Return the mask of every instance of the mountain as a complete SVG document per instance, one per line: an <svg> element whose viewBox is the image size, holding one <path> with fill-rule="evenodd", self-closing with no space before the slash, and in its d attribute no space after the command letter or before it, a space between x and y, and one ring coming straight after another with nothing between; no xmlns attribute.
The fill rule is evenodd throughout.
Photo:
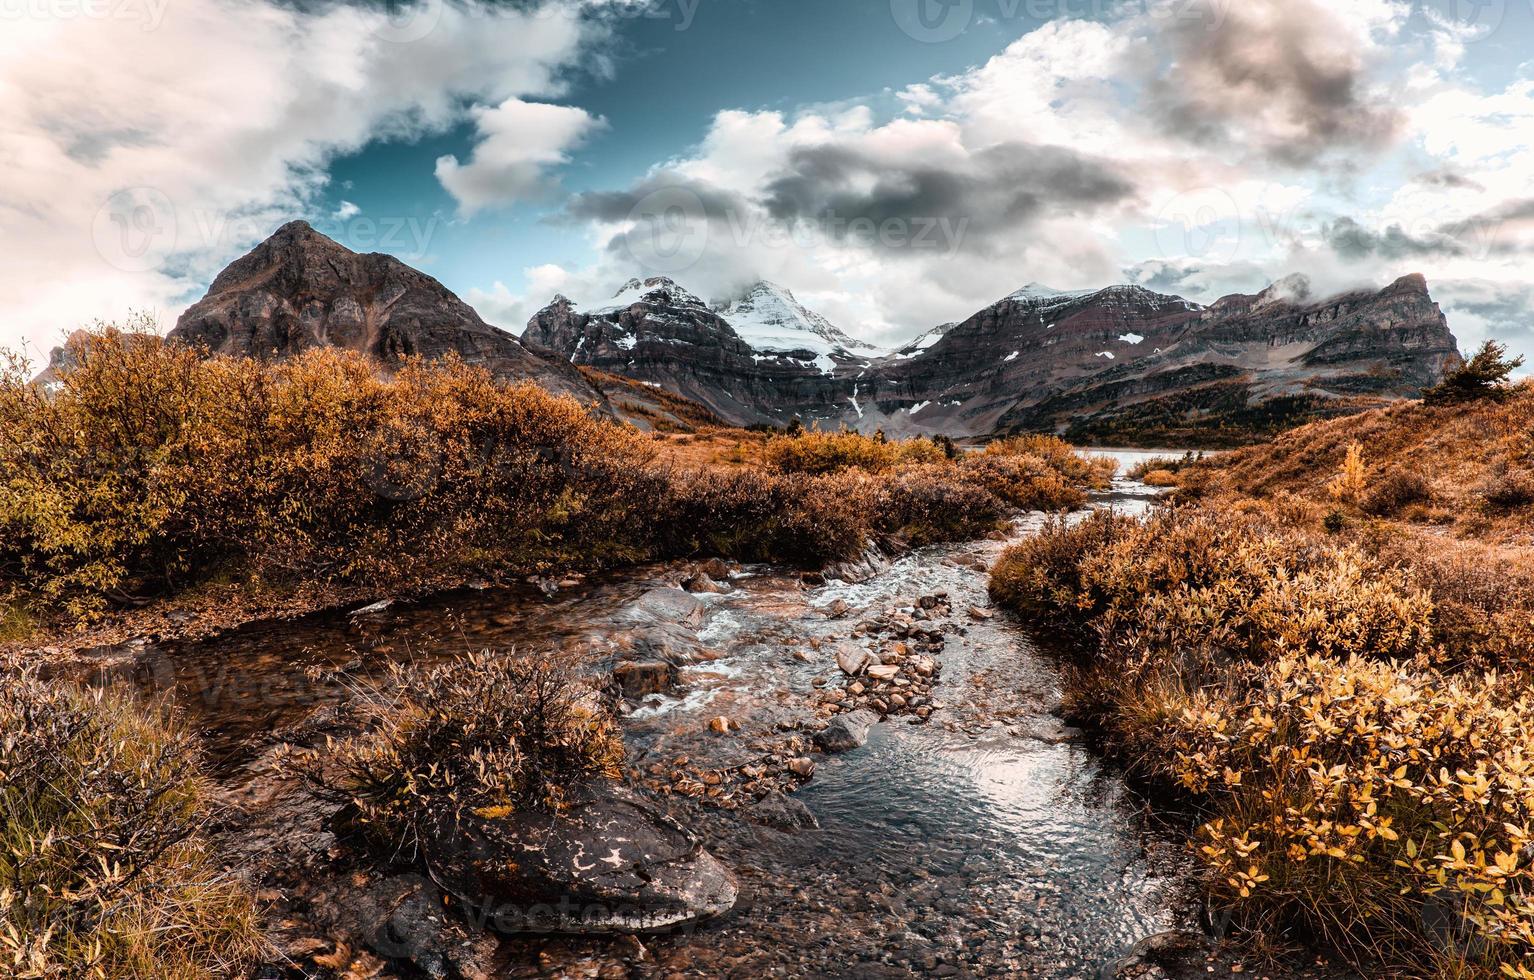
<svg viewBox="0 0 1534 980"><path fill-rule="evenodd" d="M169 335L171 341L204 346L212 353L278 359L326 344L367 354L386 364L411 354L435 359L451 352L504 378L532 380L552 390L602 405L606 397L563 358L531 349L513 335L486 324L475 311L435 279L386 254L357 254L318 232L302 220L287 223L249 253L232 263L215 279L204 298L185 311Z"/></svg>
<svg viewBox="0 0 1534 980"><path fill-rule="evenodd" d="M1084 441L1104 440L1233 443L1313 418L1347 412L1418 394L1459 361L1456 342L1421 276L1408 276L1385 288L1317 300L1304 277L1290 277L1253 296L1227 296L1208 306L1129 284L1070 293L1031 283L961 322L932 329L895 353L880 355L801 306L781 287L760 283L740 299L715 309L668 278L630 282L608 307L581 313L563 297L534 317L523 337L583 364L666 387L703 403L735 424L802 420L900 435L939 433L972 437L1012 431L1057 431Z"/></svg>
<svg viewBox="0 0 1534 980"><path fill-rule="evenodd" d="M1053 427L1080 441L1114 441L1117 437L1176 445L1194 439L1207 444L1238 444L1310 420L1352 413L1420 393L1462 362L1455 338L1421 275L1407 275L1381 290L1360 290L1327 298L1314 297L1309 281L1294 275L1257 294L1226 296L1202 311L1172 343L1147 339L1161 349L1148 357L1122 358L1095 374L1042 396L1021 399L997 423L1002 430Z"/></svg>
<svg viewBox="0 0 1534 980"><path fill-rule="evenodd" d="M292 222L220 273L203 299L184 312L169 337L219 353L262 358L285 357L324 344L360 351L386 366L401 356L455 354L504 378L529 379L645 428L705 428L716 417L735 425L807 423L905 435L985 436L1014 431L1055 431L1082 442L1232 444L1316 417L1346 413L1418 394L1460 361L1456 343L1422 276L1406 276L1386 288L1319 298L1304 277L1288 277L1258 294L1226 296L1207 306L1130 284L1068 293L1032 282L958 323L942 325L893 353L860 341L802 304L784 287L762 281L717 308L668 277L630 280L607 304L586 311L562 296L532 317L521 339L485 323L473 309L432 278L387 255L354 253L300 222Z"/></svg>
<svg viewBox="0 0 1534 980"><path fill-rule="evenodd" d="M840 377L866 369L869 358L851 352L829 338L841 335L828 323L802 309L786 291L765 285L731 307L749 336L765 346L755 347L718 311L667 277L630 280L606 306L583 312L562 295L532 317L523 335L524 341L555 351L575 364L655 384L700 403L734 424L784 424L796 413L815 418L840 417L848 390Z"/></svg>
<svg viewBox="0 0 1534 980"><path fill-rule="evenodd" d="M881 357L889 354L887 350L852 338L825 318L801 305L789 290L773 283L762 281L755 284L741 297L718 308L717 312L749 346L761 353L776 352L811 351L822 356L841 355L844 359Z"/></svg>

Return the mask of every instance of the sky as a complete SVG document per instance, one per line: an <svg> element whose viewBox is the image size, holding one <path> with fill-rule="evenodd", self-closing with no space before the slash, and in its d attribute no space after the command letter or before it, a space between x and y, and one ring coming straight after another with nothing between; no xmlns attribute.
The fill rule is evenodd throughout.
<svg viewBox="0 0 1534 980"><path fill-rule="evenodd" d="M1534 0L398 0L362 3L250 0L0 0L0 345L39 357L74 328L148 313L167 331L220 270L288 219L303 218L352 249L388 252L438 278L496 324L516 332L557 293L596 306L631 277L665 275L717 302L769 278L857 337L889 346L976 311L1029 282L1070 290L1128 282L1206 302L1303 273L1314 298L1422 272L1466 350L1491 336L1534 355Z"/></svg>

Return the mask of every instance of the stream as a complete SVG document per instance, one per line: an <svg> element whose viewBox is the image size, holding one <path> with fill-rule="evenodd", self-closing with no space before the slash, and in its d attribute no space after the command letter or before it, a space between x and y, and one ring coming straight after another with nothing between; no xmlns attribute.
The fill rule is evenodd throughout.
<svg viewBox="0 0 1534 980"><path fill-rule="evenodd" d="M764 567L736 568L726 593L699 595L703 617L681 637L707 652L683 669L676 689L625 702L625 731L635 772L661 773L680 758L719 769L741 766L772 741L813 724L823 691L846 681L829 649L862 636L860 623L914 607L922 596L947 596L931 719L895 715L873 728L867 744L843 755L815 755L815 773L794 795L818 821L819 829L777 830L701 800L677 799L708 848L737 871L743 888L736 910L725 919L679 934L635 940L535 937L503 941L499 969L507 976L1011 976L1092 979L1145 936L1191 926L1196 914L1184 886L1191 866L1175 836L1158 830L1142 802L1058 715L1060 693L1057 666L1014 617L990 611L984 570L1007 542L990 540L914 550L861 583L806 584L799 576ZM349 690L382 676L388 661L455 657L470 649L558 650L599 662L635 641L625 611L653 588L674 589L685 566L671 563L542 588L464 590L415 603L252 626L209 641L144 649L125 672L143 690L172 690L205 738L216 780L232 794L270 801L270 748L313 728ZM1122 477L1092 505L1143 513L1156 492ZM1016 522L1013 538L1033 532L1044 518L1033 514ZM1125 468L1142 454L1113 453ZM725 734L709 723L728 718Z"/></svg>

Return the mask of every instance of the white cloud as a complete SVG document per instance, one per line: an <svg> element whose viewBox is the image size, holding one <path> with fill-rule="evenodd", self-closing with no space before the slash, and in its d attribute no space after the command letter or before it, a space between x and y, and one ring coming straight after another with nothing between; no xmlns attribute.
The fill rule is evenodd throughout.
<svg viewBox="0 0 1534 980"><path fill-rule="evenodd" d="M477 107L472 112L480 139L468 163L462 164L451 154L437 159L436 177L458 202L464 214L542 195L553 187L547 171L568 161L568 152L603 123L580 108L527 102L513 97L494 107Z"/></svg>
<svg viewBox="0 0 1534 980"><path fill-rule="evenodd" d="M192 290L283 220L311 209L326 181L325 166L334 157L380 137L410 138L460 121L469 105L501 105L522 96L558 96L560 71L575 60L594 29L571 8L525 11L432 1L388 15L380 8L327 5L316 9L247 0L180 0L160 8L152 30L132 18L46 17L8 19L0 48L0 119L6 175L0 194L0 345L28 344L43 353L60 335L94 318L121 318L130 309L156 310L169 322Z"/></svg>

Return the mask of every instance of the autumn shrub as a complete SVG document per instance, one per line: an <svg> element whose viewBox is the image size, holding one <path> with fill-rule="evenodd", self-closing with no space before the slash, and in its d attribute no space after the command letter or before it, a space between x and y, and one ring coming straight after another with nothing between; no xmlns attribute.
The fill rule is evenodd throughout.
<svg viewBox="0 0 1534 980"><path fill-rule="evenodd" d="M967 479L975 482L1010 505L1026 510L1069 510L1079 508L1086 503L1087 495L1079 485L1043 458L1030 454L1003 455L986 453L963 459L959 465L960 473Z"/></svg>
<svg viewBox="0 0 1534 980"><path fill-rule="evenodd" d="M1135 463L1126 473L1129 478L1149 483L1148 477L1154 473L1169 473L1174 475L1203 459L1203 453L1189 452L1180 457L1151 457Z"/></svg>
<svg viewBox="0 0 1534 980"><path fill-rule="evenodd" d="M1007 548L990 570L989 593L998 604L1029 613L1029 617L1066 626L1080 626L1088 623L1096 612L1082 576L1083 558L1105 548L1119 535L1133 531L1137 521L1105 510L1093 512L1078 522L1061 517L1054 518L1038 532Z"/></svg>
<svg viewBox="0 0 1534 980"><path fill-rule="evenodd" d="M0 974L20 978L149 977L179 980L243 976L264 949L253 903L240 878L226 871L210 847L203 828L211 812L194 742L182 727L157 711L122 699L40 679L34 671L6 675L0 687Z"/></svg>
<svg viewBox="0 0 1534 980"><path fill-rule="evenodd" d="M862 551L872 530L870 513L865 505L869 482L855 473L816 477L799 474L785 475L759 469L705 470L674 475L664 495L653 502L658 511L656 548L660 554L688 556L720 555L746 561L767 561L810 567L853 557Z"/></svg>
<svg viewBox="0 0 1534 980"><path fill-rule="evenodd" d="M835 473L850 469L879 472L899 466L935 463L947 458L941 446L923 439L890 441L849 431L825 432L817 430L805 430L796 435L786 435L770 439L764 448L764 458L769 467L783 473L800 473L814 475Z"/></svg>
<svg viewBox="0 0 1534 980"><path fill-rule="evenodd" d="M1534 504L1534 471L1526 467L1504 466L1494 467L1480 487L1480 495L1488 506L1502 510L1512 510Z"/></svg>
<svg viewBox="0 0 1534 980"><path fill-rule="evenodd" d="M953 466L929 465L905 470L879 483L874 492L873 513L876 526L884 531L901 535L915 546L979 537L1000 527L1008 510L1004 502L978 482L968 479Z"/></svg>
<svg viewBox="0 0 1534 980"><path fill-rule="evenodd" d="M1189 689L1163 710L1164 724L1148 732L1147 754L1164 776L1204 800L1215 816L1202 826L1200 854L1212 871L1212 887L1221 904L1260 922L1300 923L1335 947L1356 951L1420 974L1439 969L1460 975L1513 975L1534 956L1534 869L1527 857L1534 826L1534 776L1528 760L1534 737L1527 692L1494 673L1457 677L1370 659L1284 656L1233 672L1217 688Z"/></svg>
<svg viewBox="0 0 1534 980"><path fill-rule="evenodd" d="M8 634L39 617L83 621L217 581L276 590L331 585L381 590L465 577L537 573L701 554L811 566L855 556L873 535L899 531L934 541L996 526L998 497L1012 506L1062 508L1082 503L1081 489L1105 482L1103 462L1083 460L1058 440L1040 436L1007 441L979 459L955 460L931 440L892 441L845 432L763 437L767 465L694 473L664 464L653 439L530 384L507 384L456 360L403 362L386 374L361 355L324 347L278 362L202 355L154 337L105 331L76 338L48 390L30 384L22 364L0 368L0 616Z"/></svg>
<svg viewBox="0 0 1534 980"><path fill-rule="evenodd" d="M173 591L216 569L270 581L379 582L481 564L531 569L573 561L630 560L642 556L648 532L647 502L658 488L649 443L632 430L591 418L580 405L531 385L499 385L485 372L454 361L407 363L387 378L359 355L325 348L276 364L233 358L206 358L154 338L123 339L104 334L78 344L54 391L44 394L13 369L0 377L0 573L13 594L22 589L75 615L89 615L108 604Z"/></svg>
<svg viewBox="0 0 1534 980"><path fill-rule="evenodd" d="M1387 517L1398 515L1410 505L1428 503L1432 498L1431 483L1419 473L1395 467L1375 480L1364 493L1359 505L1362 511L1373 516Z"/></svg>
<svg viewBox="0 0 1534 980"><path fill-rule="evenodd" d="M1104 489L1108 487L1118 467L1113 459L1100 456L1085 456L1076 452L1070 445L1058 437L1038 434L1026 434L996 440L987 445L984 454L995 456L1031 456L1039 458L1069 481L1090 488Z"/></svg>
<svg viewBox="0 0 1534 980"><path fill-rule="evenodd" d="M320 753L287 756L285 766L305 777L318 796L351 809L359 828L384 854L414 857L421 841L435 829L473 814L481 817L530 809L557 813L566 805L570 788L582 778L618 779L624 755L620 725L610 705L565 666L545 658L486 652L434 666L396 666L386 681L358 693L359 735L328 743Z"/></svg>
<svg viewBox="0 0 1534 980"><path fill-rule="evenodd" d="M1534 883L1526 851L1534 825L1534 772L1527 676L1465 667L1512 654L1494 646L1492 612L1529 622L1530 576L1484 571L1486 555L1466 553L1433 568L1392 536L1379 541L1321 538L1291 522L1275 522L1268 507L1216 512L1195 507L1162 512L1142 522L1106 516L1052 524L1037 538L1008 550L992 573L991 591L1002 604L1045 612L1094 636L1083 662L1070 672L1070 708L1100 726L1110 747L1140 774L1191 799L1200 810L1199 847L1215 906L1258 929L1300 929L1359 959L1375 958L1416 975L1440 969L1459 976L1512 975L1534 950ZM1483 646L1476 659L1455 647L1469 639Z"/></svg>

